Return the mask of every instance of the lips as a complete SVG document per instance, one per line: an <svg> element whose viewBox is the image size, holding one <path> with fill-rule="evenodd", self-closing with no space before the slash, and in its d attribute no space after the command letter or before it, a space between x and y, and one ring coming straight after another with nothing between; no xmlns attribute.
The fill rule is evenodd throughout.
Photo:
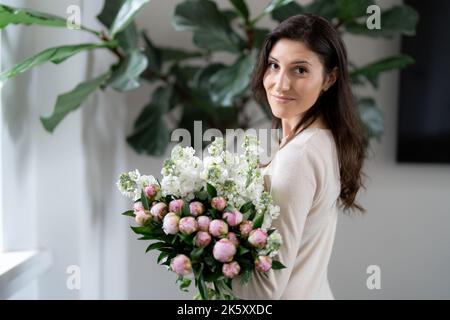
<svg viewBox="0 0 450 320"><path fill-rule="evenodd" d="M283 103L287 103L292 101L296 99L290 97L284 96L272 95L277 102Z"/></svg>

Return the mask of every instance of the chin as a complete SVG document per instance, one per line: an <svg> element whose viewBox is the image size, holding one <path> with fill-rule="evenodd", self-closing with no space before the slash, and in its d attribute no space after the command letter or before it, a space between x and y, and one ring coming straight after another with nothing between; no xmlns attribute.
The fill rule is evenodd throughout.
<svg viewBox="0 0 450 320"><path fill-rule="evenodd" d="M281 119L287 119L291 117L293 115L291 115L285 110L280 110L279 108L275 107L276 108L271 108L272 113L274 117Z"/></svg>

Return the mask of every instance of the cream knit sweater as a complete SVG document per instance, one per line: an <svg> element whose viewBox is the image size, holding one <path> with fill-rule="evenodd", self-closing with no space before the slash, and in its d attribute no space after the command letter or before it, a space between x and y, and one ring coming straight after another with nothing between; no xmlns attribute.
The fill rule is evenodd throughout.
<svg viewBox="0 0 450 320"><path fill-rule="evenodd" d="M318 128L307 128L276 153L271 162L263 171L267 190L271 192L275 204L280 206L280 217L272 223L279 231L284 239L278 258L287 268L279 270L270 270L267 277L256 271L253 272L252 278L248 284L241 286L239 277L234 279L232 283L233 291L236 296L243 299L334 299L327 277L327 271L334 240L338 213L338 199L340 192L340 184L338 158L334 140L331 130Z"/></svg>

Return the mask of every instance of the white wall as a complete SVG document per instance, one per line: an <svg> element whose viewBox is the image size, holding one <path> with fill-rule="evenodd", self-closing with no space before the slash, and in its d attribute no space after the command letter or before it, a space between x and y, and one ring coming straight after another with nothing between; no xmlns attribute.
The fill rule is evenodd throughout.
<svg viewBox="0 0 450 320"><path fill-rule="evenodd" d="M125 97L110 90L94 96L78 111L67 117L53 135L46 134L39 121L39 116L50 112L58 93L66 92L82 81L102 72L114 57L98 51L90 55L80 55L59 66L46 64L11 81L3 89L3 138L2 142L4 183L3 192L5 223L16 231L7 233L5 244L9 250L40 246L49 248L54 252L55 262L51 270L25 295L30 297L74 299L81 298L189 299L191 295L180 293L174 283L176 277L155 263L155 254L145 254L146 243L137 241L127 225L129 221L119 215L129 204L115 189L114 182L121 171L137 168L142 172L158 175L163 159L137 155L124 142L125 134L131 131L133 121L147 101L152 88L145 86ZM363 218L340 217L329 275L331 285L337 299L450 298L450 277L446 270L450 260L450 253L447 247L450 242L450 167L446 165L410 165L395 163L395 147L398 87L398 71L381 76L380 88L375 97L385 116L385 134L380 144L373 143L374 156L366 162L365 171L370 178L359 200L369 213ZM86 35L66 30L55 30L39 27L15 27L7 28L3 35L4 67L49 46L95 40ZM154 42L160 45L193 48L190 32L174 32L170 20L176 1L153 0L138 16L139 28L147 29ZM399 51L399 41L372 40L354 37L345 37L351 61L362 64ZM49 1L21 1L20 5L64 15L68 4L82 4L83 23L96 28L95 15L100 11L102 1ZM66 267L73 264L82 266L82 291L71 291L66 288ZM382 290L368 290L366 286L366 268L370 265L381 266ZM251 11L254 15L262 10L266 1L251 0ZM263 26L274 27L270 19L263 19ZM379 1L384 7L401 1ZM228 0L217 1L221 7L229 6ZM229 54L217 57L231 63ZM8 4L19 5L17 1L3 1ZM368 88L364 93L374 93Z"/></svg>

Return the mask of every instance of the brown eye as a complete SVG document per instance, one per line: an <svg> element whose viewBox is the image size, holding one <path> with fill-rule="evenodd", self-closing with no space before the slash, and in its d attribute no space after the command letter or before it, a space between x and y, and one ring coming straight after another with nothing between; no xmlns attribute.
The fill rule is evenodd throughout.
<svg viewBox="0 0 450 320"><path fill-rule="evenodd" d="M296 73L303 74L307 73L307 70L305 68L301 67L296 67L298 68L294 69L299 71Z"/></svg>
<svg viewBox="0 0 450 320"><path fill-rule="evenodd" d="M277 66L275 63L271 62L269 62L268 67L271 69L275 69L276 65ZM275 66L275 67L271 67L274 66Z"/></svg>

